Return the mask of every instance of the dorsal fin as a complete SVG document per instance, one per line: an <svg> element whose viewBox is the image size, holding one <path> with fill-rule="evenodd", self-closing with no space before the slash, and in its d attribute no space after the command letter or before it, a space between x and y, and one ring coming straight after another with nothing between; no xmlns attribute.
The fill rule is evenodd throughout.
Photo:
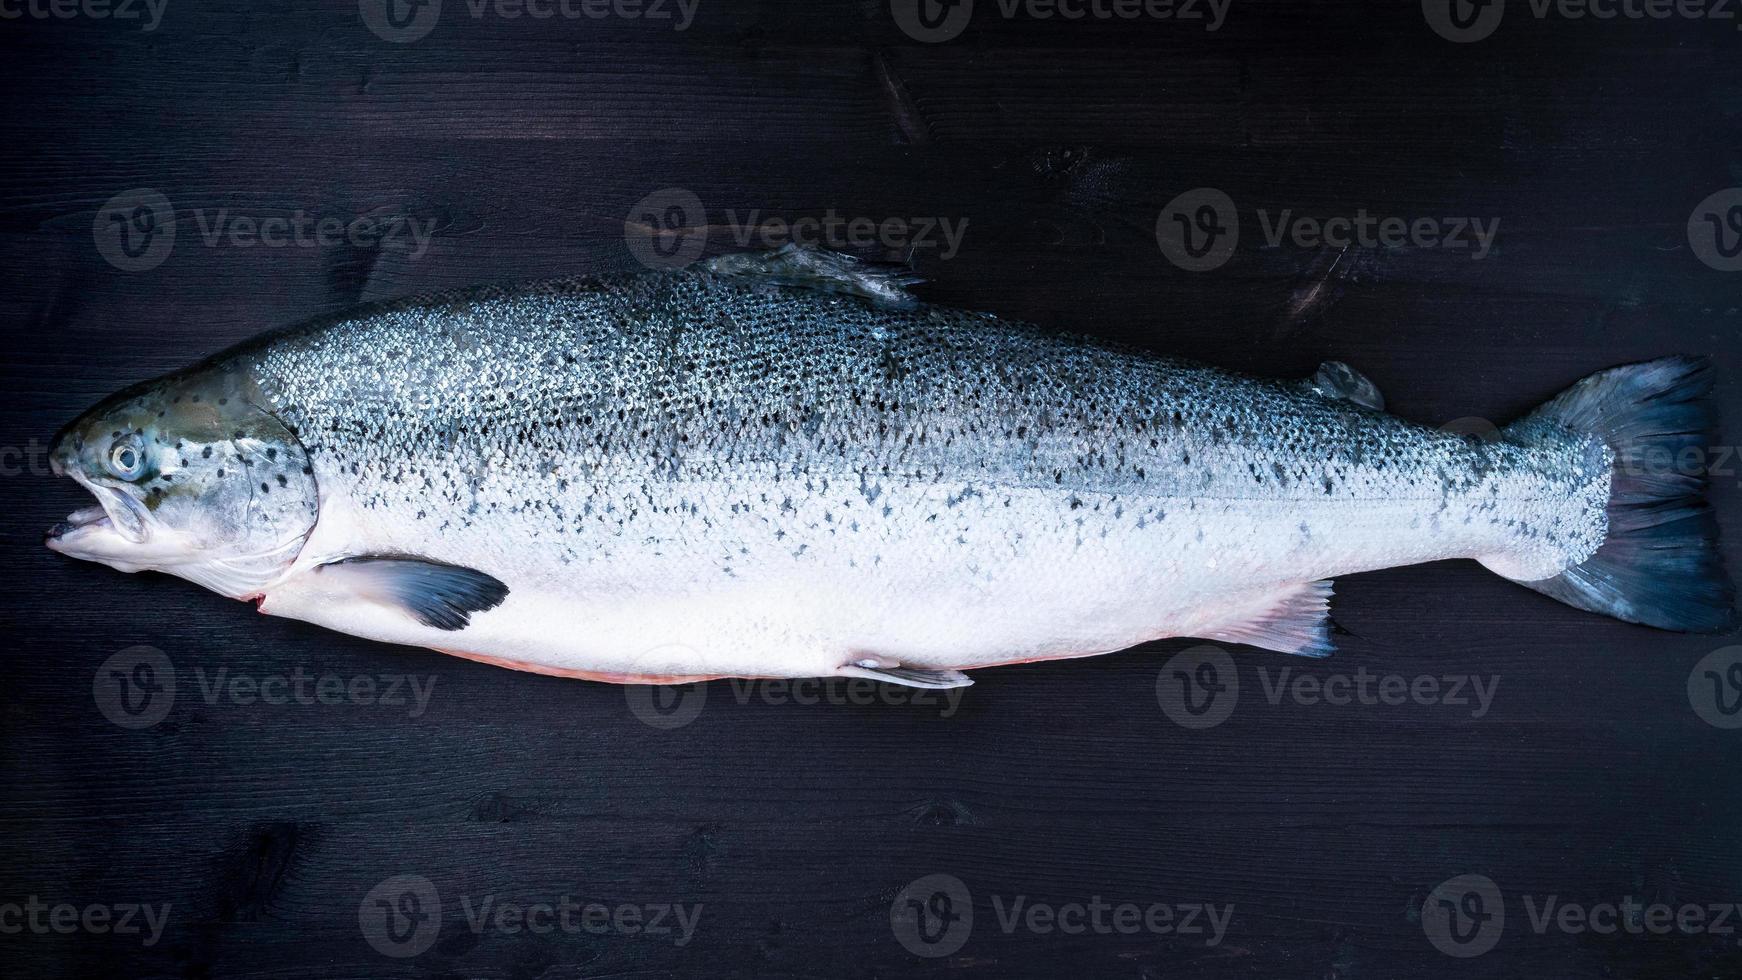
<svg viewBox="0 0 1742 980"><path fill-rule="evenodd" d="M1379 411L1384 411L1384 400L1376 385L1367 377L1345 363L1338 361L1325 361L1318 368L1314 375L1307 383L1315 390L1326 396L1345 400Z"/></svg>
<svg viewBox="0 0 1742 980"><path fill-rule="evenodd" d="M919 303L904 287L923 281L908 267L867 263L850 255L790 243L774 251L739 253L718 256L703 263L703 267L717 274L759 280L772 284L854 295L868 299L879 305L894 308L911 308Z"/></svg>

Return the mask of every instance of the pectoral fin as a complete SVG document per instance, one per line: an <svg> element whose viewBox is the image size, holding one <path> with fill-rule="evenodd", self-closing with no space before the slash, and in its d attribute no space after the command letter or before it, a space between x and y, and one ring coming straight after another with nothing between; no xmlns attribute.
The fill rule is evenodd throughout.
<svg viewBox="0 0 1742 980"><path fill-rule="evenodd" d="M499 579L474 569L417 558L385 556L358 556L323 564L313 571L325 587L342 589L370 601L397 608L425 626L448 631L462 630L469 624L471 615L501 605L510 591Z"/></svg>

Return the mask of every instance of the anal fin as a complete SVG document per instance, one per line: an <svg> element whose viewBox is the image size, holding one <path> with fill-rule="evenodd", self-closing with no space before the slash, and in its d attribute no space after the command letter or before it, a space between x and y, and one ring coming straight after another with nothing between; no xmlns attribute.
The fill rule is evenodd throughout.
<svg viewBox="0 0 1742 980"><path fill-rule="evenodd" d="M1334 648L1330 640L1329 621L1329 603L1334 584L1328 579L1301 584L1275 594L1250 610L1251 614L1202 634L1207 639L1244 644L1278 652L1315 657L1327 656Z"/></svg>

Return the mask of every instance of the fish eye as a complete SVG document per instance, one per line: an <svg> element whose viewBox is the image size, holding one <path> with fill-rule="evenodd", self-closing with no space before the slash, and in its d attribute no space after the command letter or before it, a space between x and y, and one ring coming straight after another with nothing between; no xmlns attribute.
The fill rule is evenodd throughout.
<svg viewBox="0 0 1742 980"><path fill-rule="evenodd" d="M119 441L111 449L108 459L108 468L113 475L123 480L132 481L142 475L144 468L143 453L129 441Z"/></svg>

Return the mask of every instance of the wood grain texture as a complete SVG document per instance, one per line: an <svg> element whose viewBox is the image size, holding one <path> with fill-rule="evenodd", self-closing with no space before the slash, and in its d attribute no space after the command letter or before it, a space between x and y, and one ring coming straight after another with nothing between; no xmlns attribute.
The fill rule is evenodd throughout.
<svg viewBox="0 0 1742 980"><path fill-rule="evenodd" d="M1733 22L1542 20L1516 2L1492 39L1454 46L1429 31L1418 4L1237 2L1218 32L1176 23L1004 20L988 0L956 41L921 46L899 31L884 1L703 2L686 32L627 19L476 19L456 0L425 39L389 45L343 0L290 4L171 0L157 31L89 17L0 20L6 139L0 141L0 458L9 673L0 705L0 929L9 903L169 903L163 938L0 931L0 973L7 976L488 977L1726 977L1742 975L1738 936L1536 933L1522 902L1742 902L1742 733L1707 726L1689 707L1689 670L1730 638L1669 635L1580 614L1460 562L1355 576L1337 583L1338 654L1316 663L1234 647L1243 690L1228 721L1201 731L1174 724L1156 700L1162 664L1194 643L1175 640L1104 658L983 671L959 705L777 703L778 694L714 683L692 723L664 730L641 722L625 689L522 675L274 620L178 581L63 561L38 542L83 495L47 474L39 450L58 425L104 394L264 329L364 301L465 284L636 269L623 224L637 201L674 186L701 199L714 253L746 215L966 220L958 253L918 249L926 297L1271 375L1305 375L1323 358L1347 359L1377 381L1395 412L1426 421L1513 418L1595 368L1675 352L1711 354L1733 446L1742 414L1742 274L1713 272L1691 253L1685 227L1696 202L1742 179L1742 39ZM1495 249L1481 261L1444 249L1268 246L1260 222L1282 213L1321 216L1498 218ZM563 899L703 906L692 941L640 934L471 930L466 905ZM1227 936L1045 934L998 920L1014 901L1232 904ZM1281 673L1498 678L1491 706L1310 704L1264 692ZM295 216L411 216L435 229L427 254L369 244L271 248L201 234L215 220ZM1505 893L1508 924L1492 952L1458 960L1430 945L1419 912L1434 886L1463 873L1489 876ZM1225 267L1182 272L1156 248L1157 216L1176 194L1208 185L1237 202L1243 241ZM136 643L159 648L176 668L175 702L161 723L133 731L107 721L92 693L100 664ZM103 260L91 225L114 194L151 187L172 201L179 235L162 265L128 273ZM922 959L896 940L890 907L910 881L952 874L969 890L976 922L959 952ZM429 878L443 903L439 938L412 958L382 956L360 923L371 888L401 873ZM427 704L253 703L205 691L228 679L407 677L432 685ZM1741 460L1713 487L1731 567L1742 567Z"/></svg>

